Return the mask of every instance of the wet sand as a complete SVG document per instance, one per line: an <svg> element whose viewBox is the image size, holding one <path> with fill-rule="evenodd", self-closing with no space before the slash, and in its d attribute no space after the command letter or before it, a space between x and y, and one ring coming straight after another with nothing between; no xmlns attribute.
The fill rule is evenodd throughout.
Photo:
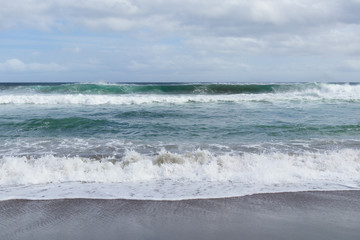
<svg viewBox="0 0 360 240"><path fill-rule="evenodd" d="M16 200L0 201L0 240L15 239L50 239L155 239L295 239L360 239L360 191L329 191L327 192L310 192L259 194L249 196L219 199L170 201L126 200L68 199L32 201L28 200Z"/></svg>

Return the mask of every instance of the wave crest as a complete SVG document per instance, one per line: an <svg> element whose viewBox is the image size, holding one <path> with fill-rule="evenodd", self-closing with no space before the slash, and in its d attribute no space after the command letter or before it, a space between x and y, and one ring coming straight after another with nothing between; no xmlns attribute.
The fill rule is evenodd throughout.
<svg viewBox="0 0 360 240"><path fill-rule="evenodd" d="M319 180L339 182L360 182L360 150L345 149L343 150L318 153L305 152L300 154L282 153L278 152L258 154L254 153L246 153L233 155L228 154L217 155L205 150L199 150L182 154L161 151L155 156L147 156L134 151L127 151L121 160L109 157L98 160L80 157L61 157L50 155L43 156L38 158L30 157L3 156L0 160L0 183L4 185L31 184L74 181L87 182L124 182L168 179L172 180L187 179L193 181L232 181L255 184L297 184L303 182L311 182L315 184Z"/></svg>
<svg viewBox="0 0 360 240"><path fill-rule="evenodd" d="M150 86L146 85L142 86L122 85L118 86L108 85L101 85L91 84L96 89L100 88L131 89L124 92L111 92L80 90L73 91L68 89L77 89L84 84L58 86L41 86L41 89L54 88L54 90L45 91L41 90L28 92L18 91L3 91L0 95L0 104L44 104L55 105L59 104L72 105L130 105L153 104L175 104L194 103L229 102L242 103L246 102L275 103L281 102L296 101L300 102L305 101L360 101L360 85L340 84L314 84L272 85L243 85L239 84L229 85L224 84L198 85L176 85L164 86L160 85Z"/></svg>

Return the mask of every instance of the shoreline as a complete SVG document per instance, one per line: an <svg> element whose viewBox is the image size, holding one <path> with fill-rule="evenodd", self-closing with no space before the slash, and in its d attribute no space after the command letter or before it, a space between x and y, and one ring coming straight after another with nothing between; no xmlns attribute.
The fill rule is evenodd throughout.
<svg viewBox="0 0 360 240"><path fill-rule="evenodd" d="M79 199L31 200L8 200L0 201L0 239L138 239L267 239L360 239L360 190L346 190L344 191L317 191L270 193L262 193L237 197L206 199L172 200L159 201L155 200L97 199Z"/></svg>
<svg viewBox="0 0 360 240"><path fill-rule="evenodd" d="M319 193L326 193L349 192L355 192L360 191L360 189L354 188L350 188L346 189L326 189L322 190L320 189L312 190L314 189L309 190L287 191L261 192L235 196L231 195L227 196L211 197L194 197L174 199L170 198L161 199L153 198L126 198L118 197L120 198L112 197L107 198L105 197L68 197L60 198L62 197L48 198L18 198L0 199L0 203L8 201L47 201L70 200L77 200L82 201L80 200L109 201L139 201L162 202L177 202L203 200L227 200L252 197L258 197L264 195L292 194L301 193L309 194L314 193L314 194Z"/></svg>

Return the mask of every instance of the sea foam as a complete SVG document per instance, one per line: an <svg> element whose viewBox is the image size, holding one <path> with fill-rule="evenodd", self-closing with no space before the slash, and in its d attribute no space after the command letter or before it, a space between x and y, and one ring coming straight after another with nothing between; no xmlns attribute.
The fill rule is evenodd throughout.
<svg viewBox="0 0 360 240"><path fill-rule="evenodd" d="M176 199L210 197L237 196L262 192L292 191L318 189L347 189L351 187L360 188L360 150L344 149L336 151L327 151L320 153L308 152L293 154L277 152L260 154L250 153L217 155L205 150L201 150L180 154L163 151L154 156L149 156L133 151L127 151L121 160L109 157L99 160L95 160L79 157L63 157L48 155L36 158L28 157L4 156L0 160L0 183L2 187L0 194L0 199L14 198L17 191L21 192L23 198L38 198L40 193L35 190L41 188L41 196L48 198L56 198L57 194L49 190L56 186L57 191L67 191L75 186L81 186L81 197L104 198ZM79 197L79 191L68 191L72 193L58 196L67 197ZM102 188L107 189L106 194Z"/></svg>

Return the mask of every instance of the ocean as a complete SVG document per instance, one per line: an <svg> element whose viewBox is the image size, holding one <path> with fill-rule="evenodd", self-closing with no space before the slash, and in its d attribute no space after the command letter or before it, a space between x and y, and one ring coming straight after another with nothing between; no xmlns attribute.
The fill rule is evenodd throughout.
<svg viewBox="0 0 360 240"><path fill-rule="evenodd" d="M77 198L170 200L219 198L264 193L360 189L360 83L276 83L272 84L238 83L119 83L112 84L100 83L0 83L0 200L19 199L52 199Z"/></svg>

